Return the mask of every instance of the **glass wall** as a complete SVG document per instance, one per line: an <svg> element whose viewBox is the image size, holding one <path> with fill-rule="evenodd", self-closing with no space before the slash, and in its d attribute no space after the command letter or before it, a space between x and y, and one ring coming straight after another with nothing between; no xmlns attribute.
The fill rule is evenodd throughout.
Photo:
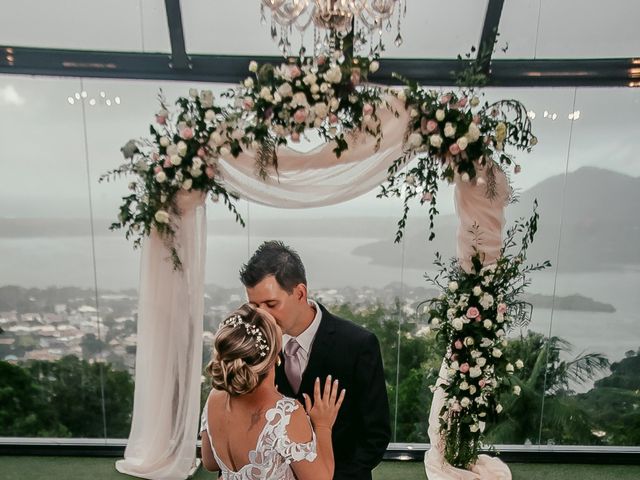
<svg viewBox="0 0 640 480"><path fill-rule="evenodd" d="M0 437L40 436L125 438L129 432L135 363L139 255L119 232L108 231L128 182L97 183L98 176L121 162L120 148L128 139L144 136L156 110L159 86L169 101L188 92L189 84L136 81L0 77L1 132L0 232L0 395L9 395L13 402L0 401ZM523 173L511 177L521 200L507 209L508 222L530 214L536 197L540 205L540 227L530 254L530 261L551 260L553 267L536 275L527 293L533 316L528 326L510 332L511 349L523 357L526 366L519 380L526 389L488 434L496 443L539 444L640 445L637 410L640 381L640 299L635 293L640 286L640 219L638 215L640 163L633 154L639 148L637 113L640 91L631 89L488 89L487 99L517 98L536 114L532 124L540 142L531 154L518 154ZM438 250L446 257L455 254L455 220L451 189L442 185L435 241L427 242L427 211L413 208L403 244L393 243L401 206L398 200L376 199L375 191L340 205L304 210L275 209L240 201L239 208L248 225L240 228L222 205L209 203L203 365L208 359L215 330L221 318L245 299L238 277L239 268L263 240L280 239L298 250L307 267L311 295L335 313L373 329L381 342L392 417L393 442L427 442L426 427L431 394L428 388L438 372L442 355L418 305L437 293L424 279ZM537 360L547 367L534 370Z"/></svg>

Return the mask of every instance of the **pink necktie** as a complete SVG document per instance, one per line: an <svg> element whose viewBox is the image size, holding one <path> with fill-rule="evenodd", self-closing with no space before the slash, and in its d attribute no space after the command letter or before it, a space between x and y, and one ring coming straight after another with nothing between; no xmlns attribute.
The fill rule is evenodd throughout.
<svg viewBox="0 0 640 480"><path fill-rule="evenodd" d="M297 393L300 387L301 379L301 369L300 360L298 357L297 353L301 346L293 337L286 345L284 351L286 356L284 368L288 380L294 392Z"/></svg>

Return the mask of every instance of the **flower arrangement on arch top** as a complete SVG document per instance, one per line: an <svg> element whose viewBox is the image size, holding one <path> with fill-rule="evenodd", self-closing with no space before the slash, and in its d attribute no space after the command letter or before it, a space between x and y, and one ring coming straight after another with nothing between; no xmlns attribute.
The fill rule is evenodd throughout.
<svg viewBox="0 0 640 480"><path fill-rule="evenodd" d="M134 237L134 247L138 247L154 227L170 250L174 268L181 269L181 263L175 244L175 221L181 214L176 201L178 193L198 191L208 194L215 203L222 199L237 221L244 226L243 220L235 206L236 195L226 190L218 170L218 158L234 149L239 152L238 140L227 138L218 144L212 140L212 136L224 121L223 111L214 105L214 94L209 90L199 91L190 88L189 98L181 97L176 101L178 115L171 115L161 91L159 95L160 109L155 116L155 122L150 127L151 138L130 140L121 150L125 160L119 167L101 175L100 181L111 181L126 175L135 177L129 184L130 193L122 198L117 221L110 226L111 230L124 229L126 238Z"/></svg>
<svg viewBox="0 0 640 480"><path fill-rule="evenodd" d="M380 122L375 111L381 103L380 88L367 85L368 75L378 70L378 61L357 57L340 65L335 56L310 59L290 58L289 62L276 66L251 61L249 67L251 74L240 85L223 94L234 99L235 114L246 141L259 144L260 171L263 175L269 165L277 166L277 146L299 141L307 129L316 129L324 140L335 142L334 154L339 157L348 147L344 134L354 130L362 130L378 138L378 147L380 140Z"/></svg>
<svg viewBox="0 0 640 480"><path fill-rule="evenodd" d="M535 235L538 218L536 201L532 217L526 222L521 219L508 230L499 258L491 265L483 265L482 251L478 250L472 258L471 272L464 271L455 258L447 266L438 254L434 263L440 269L436 277L426 276L427 280L442 290L442 294L430 300L430 324L444 353L445 378L440 378L437 383L445 392L445 402L440 412L440 431L444 441L444 456L451 465L461 468L467 468L476 461L484 430L488 422L494 421L502 410L500 395L519 395L521 387L512 379L514 371L523 367L522 359L505 358L506 334L515 325L523 326L528 320L520 296L530 282L528 274L551 266L548 261L531 265L524 265L527 250ZM521 246L515 254L509 252L517 243L516 238L520 238Z"/></svg>

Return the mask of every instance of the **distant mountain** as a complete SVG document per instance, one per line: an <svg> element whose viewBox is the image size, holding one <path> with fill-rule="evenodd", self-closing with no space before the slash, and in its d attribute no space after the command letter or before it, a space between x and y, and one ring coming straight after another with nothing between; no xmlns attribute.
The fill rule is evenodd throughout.
<svg viewBox="0 0 640 480"><path fill-rule="evenodd" d="M538 200L540 217L538 232L529 253L529 261L551 260L563 272L616 270L628 267L637 268L640 264L640 179L599 168L583 167L572 173L551 177L520 194L520 201L506 208L507 226L517 218L531 216L534 198ZM431 242L427 241L426 222L424 217L419 229L415 228L416 219L412 217L410 227L405 237L405 267L424 270L431 267L434 252L439 251L446 257L455 255L455 240L456 218L452 215L436 218L436 238ZM372 264L395 265L397 260L390 247L392 231L388 233L389 239L375 242L356 248L354 254L370 258ZM558 244L560 249L557 262Z"/></svg>

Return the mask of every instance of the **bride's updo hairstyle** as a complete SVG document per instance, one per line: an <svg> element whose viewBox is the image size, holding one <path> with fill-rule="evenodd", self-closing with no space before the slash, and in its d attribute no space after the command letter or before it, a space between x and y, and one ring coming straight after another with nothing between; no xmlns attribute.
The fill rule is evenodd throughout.
<svg viewBox="0 0 640 480"><path fill-rule="evenodd" d="M234 396L244 395L253 391L264 379L275 362L281 348L281 338L276 326L271 320L265 317L263 313L250 304L244 304L222 322L215 337L213 358L206 368L207 373L212 377L212 387L217 390L225 391Z"/></svg>

